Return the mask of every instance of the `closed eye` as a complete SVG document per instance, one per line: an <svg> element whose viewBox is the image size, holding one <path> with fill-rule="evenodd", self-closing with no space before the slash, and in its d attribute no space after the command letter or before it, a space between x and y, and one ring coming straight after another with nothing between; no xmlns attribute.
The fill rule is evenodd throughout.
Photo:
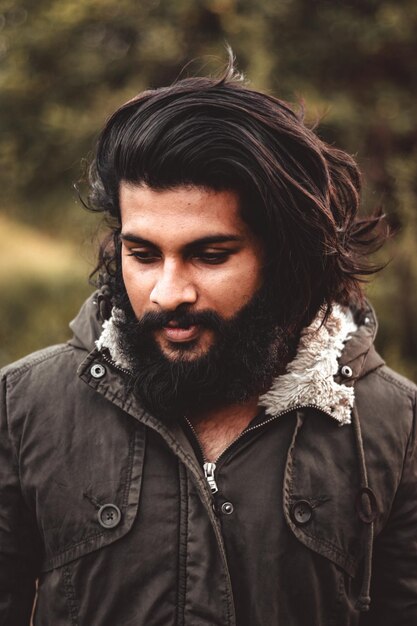
<svg viewBox="0 0 417 626"><path fill-rule="evenodd" d="M209 265L219 265L226 262L230 256L230 252L205 252L204 254L200 254L196 255L196 258Z"/></svg>
<svg viewBox="0 0 417 626"><path fill-rule="evenodd" d="M233 252L229 250L225 250L220 252L204 252L195 254L194 258L206 264L214 265L223 263L227 261L232 253Z"/></svg>
<svg viewBox="0 0 417 626"><path fill-rule="evenodd" d="M159 260L158 254L152 251L133 251L126 256L128 256L133 257L139 261L141 263L145 264L149 264L155 262Z"/></svg>

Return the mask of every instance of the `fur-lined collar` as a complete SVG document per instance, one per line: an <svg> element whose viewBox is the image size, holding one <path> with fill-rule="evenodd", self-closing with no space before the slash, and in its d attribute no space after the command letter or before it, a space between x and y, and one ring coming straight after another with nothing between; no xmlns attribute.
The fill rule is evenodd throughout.
<svg viewBox="0 0 417 626"><path fill-rule="evenodd" d="M351 423L351 411L354 401L354 389L336 382L334 377L338 372L338 362L346 342L357 329L350 311L338 305L334 305L330 314L323 325L323 310L319 313L310 326L302 331L295 358L288 364L286 373L275 378L269 391L260 397L259 405L265 407L266 413L272 415L300 406L313 405L337 420L340 425ZM96 344L99 350L107 349L116 365L122 369L131 370L131 362L121 350L118 338L118 330L115 323L124 313L114 307L111 317L103 325L103 331Z"/></svg>
<svg viewBox="0 0 417 626"><path fill-rule="evenodd" d="M344 309L338 305L334 305L331 313L323 325L323 312L319 313L310 326L302 331L295 358L288 364L286 373L274 379L271 389L259 399L259 404L265 407L267 414L274 415L280 412L299 406L314 405L338 421L341 425L351 423L351 411L354 401L354 388L337 383L334 378L339 369L338 360L342 353L345 343L357 329L350 311Z"/></svg>
<svg viewBox="0 0 417 626"><path fill-rule="evenodd" d="M125 316L124 312L120 309L113 307L111 317L103 323L103 330L99 338L95 343L97 348L100 350L106 349L108 350L113 361L119 368L131 371L132 365L127 355L125 355L121 348L118 335L120 334L117 325L117 321L124 321Z"/></svg>

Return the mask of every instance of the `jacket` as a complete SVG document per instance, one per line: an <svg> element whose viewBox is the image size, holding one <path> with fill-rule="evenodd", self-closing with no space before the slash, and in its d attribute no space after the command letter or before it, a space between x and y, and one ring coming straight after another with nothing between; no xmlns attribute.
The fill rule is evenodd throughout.
<svg viewBox="0 0 417 626"><path fill-rule="evenodd" d="M89 299L72 325L74 336L68 343L44 349L6 368L2 374L0 460L0 625L29 626L32 612L34 626L413 626L417 625L417 507L416 386L389 369L372 346L377 324L371 307L362 315L346 315L339 307L323 325L319 318L302 337L296 358L260 402L262 410L249 427L216 462L215 470L205 465L193 436L182 423L167 426L144 411L132 390L132 375L117 350L117 339L110 319L102 326L98 294Z"/></svg>

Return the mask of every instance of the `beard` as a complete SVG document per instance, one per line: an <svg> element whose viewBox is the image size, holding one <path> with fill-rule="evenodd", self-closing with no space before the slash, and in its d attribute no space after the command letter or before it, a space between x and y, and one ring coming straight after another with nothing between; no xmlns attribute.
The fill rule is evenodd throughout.
<svg viewBox="0 0 417 626"><path fill-rule="evenodd" d="M134 378L133 389L146 410L161 420L167 422L189 415L223 406L242 403L267 391L270 387L274 377L284 372L286 365L295 353L297 337L291 336L277 326L274 303L268 289L263 287L231 318L225 319L212 310L193 312L188 305L182 305L173 311L147 313L138 320L135 316L122 281L117 281L113 299L115 306L125 314L115 320L119 335L120 347L129 361ZM161 349L154 337L154 332L166 326L172 321L184 329L195 324L212 331L214 339L205 353L191 358L192 351L197 349L198 338L192 341L172 344L172 351L169 358Z"/></svg>

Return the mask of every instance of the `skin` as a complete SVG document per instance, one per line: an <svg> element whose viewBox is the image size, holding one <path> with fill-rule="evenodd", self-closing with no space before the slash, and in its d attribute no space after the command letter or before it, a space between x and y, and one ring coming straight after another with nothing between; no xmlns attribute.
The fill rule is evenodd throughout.
<svg viewBox="0 0 417 626"><path fill-rule="evenodd" d="M260 286L262 269L262 255L260 243L240 216L238 195L231 191L217 192L194 187L180 187L170 190L156 191L147 187L132 186L122 182L120 190L120 203L122 223L122 269L124 282L133 310L138 318L150 311L172 311L182 304L195 311L211 309L227 320L236 314L248 301ZM189 359L197 358L206 352L214 340L213 330L195 327L191 334L188 330L183 333L168 328L156 332L156 340L167 357L179 357L177 344L191 339L195 340L195 349L180 354ZM211 243L201 242L206 237L213 238Z"/></svg>
<svg viewBox="0 0 417 626"><path fill-rule="evenodd" d="M238 195L232 191L216 191L200 187L182 186L167 190L157 190L144 186L121 182L120 189L122 260L123 278L130 302L137 319L151 311L173 311L182 304L192 311L212 310L225 319L230 319L247 303L259 288L262 280L263 256L261 243L240 216ZM208 459L212 459L245 428L256 413L257 398L252 398L244 405L222 407L214 413L201 411L198 415L187 416L193 422ZM183 330L171 325L155 332L154 338L167 358L195 359L206 353L216 339L214 331L197 325ZM179 350L179 344L192 341L193 348L186 351Z"/></svg>

